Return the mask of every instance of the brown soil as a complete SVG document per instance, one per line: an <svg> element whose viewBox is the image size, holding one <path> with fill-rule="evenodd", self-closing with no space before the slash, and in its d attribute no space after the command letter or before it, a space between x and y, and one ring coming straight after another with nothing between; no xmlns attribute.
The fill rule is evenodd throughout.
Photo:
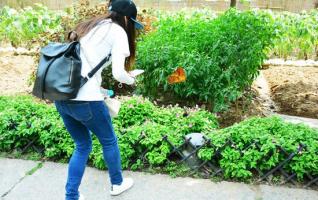
<svg viewBox="0 0 318 200"><path fill-rule="evenodd" d="M291 115L314 118L318 118L318 67L281 67L271 67L263 72L269 84L271 91L272 97L278 107L280 113Z"/></svg>
<svg viewBox="0 0 318 200"><path fill-rule="evenodd" d="M266 108L264 108L262 100L258 97L259 95L256 90L252 89L251 93L245 95L236 102L231 105L229 110L225 112L218 114L219 121L221 129L227 127L251 117L263 117L265 116L265 112L264 112Z"/></svg>
<svg viewBox="0 0 318 200"><path fill-rule="evenodd" d="M30 76L32 70L32 66L34 65L33 57L29 56L22 55L16 56L11 52L0 52L0 95L11 95L21 93L26 93L31 91L31 87L29 86L28 85L28 80Z"/></svg>

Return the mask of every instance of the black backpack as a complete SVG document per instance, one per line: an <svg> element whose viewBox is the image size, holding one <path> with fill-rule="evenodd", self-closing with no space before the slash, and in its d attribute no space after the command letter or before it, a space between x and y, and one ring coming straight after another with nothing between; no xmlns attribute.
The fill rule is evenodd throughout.
<svg viewBox="0 0 318 200"><path fill-rule="evenodd" d="M92 69L86 77L81 76L81 72L82 64L80 56L80 44L77 40L69 43L51 43L41 49L41 55L37 73L35 82L32 94L37 97L43 99L47 99L51 101L58 100L68 100L76 98L79 90L110 58L112 54L110 54L99 63L96 67Z"/></svg>

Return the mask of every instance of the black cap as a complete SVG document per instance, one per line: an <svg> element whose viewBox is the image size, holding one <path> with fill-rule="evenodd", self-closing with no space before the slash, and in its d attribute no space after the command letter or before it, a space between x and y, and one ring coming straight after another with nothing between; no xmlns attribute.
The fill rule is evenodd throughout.
<svg viewBox="0 0 318 200"><path fill-rule="evenodd" d="M124 16L130 17L130 21L131 19L135 24L135 28L138 29L142 29L144 26L136 19L137 17L137 10L136 6L132 0L113 0L109 8L110 11L114 11Z"/></svg>

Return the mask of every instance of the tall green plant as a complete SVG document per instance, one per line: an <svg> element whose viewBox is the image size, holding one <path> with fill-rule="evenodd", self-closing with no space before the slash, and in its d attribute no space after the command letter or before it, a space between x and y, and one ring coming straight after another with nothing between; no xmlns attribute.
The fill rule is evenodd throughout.
<svg viewBox="0 0 318 200"><path fill-rule="evenodd" d="M318 14L317 10L313 10L309 12L305 11L301 13L291 13L287 12L279 13L273 13L266 11L259 11L259 13L265 12L270 13L275 19L276 26L276 30L279 34L279 37L275 40L274 47L271 53L273 56L286 59L317 59L318 53Z"/></svg>
<svg viewBox="0 0 318 200"><path fill-rule="evenodd" d="M140 91L144 94L153 97L157 97L165 94L195 102L201 101L212 104L214 111L219 111L227 108L230 102L234 101L241 96L243 91L251 85L253 81L257 76L261 65L266 57L266 52L271 45L275 36L272 16L266 14L258 15L252 11L242 12L232 9L213 20L210 16L197 14L189 17L182 13L178 13L161 19L158 24L156 31L143 37L138 46L138 57L137 66L146 70L141 80ZM183 67L187 74L187 82L174 85L168 85L167 78L178 66Z"/></svg>
<svg viewBox="0 0 318 200"><path fill-rule="evenodd" d="M34 4L34 7L27 7L20 10L16 10L7 6L0 9L0 40L10 42L13 46L17 46L25 44L31 44L35 41L40 40L44 33L49 34L55 33L62 30L61 22L62 18L65 14L59 12L48 10L48 8L40 4Z"/></svg>

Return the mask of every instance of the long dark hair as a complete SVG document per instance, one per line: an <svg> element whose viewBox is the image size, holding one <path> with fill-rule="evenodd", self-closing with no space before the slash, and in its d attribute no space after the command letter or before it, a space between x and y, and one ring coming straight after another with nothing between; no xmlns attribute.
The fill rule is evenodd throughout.
<svg viewBox="0 0 318 200"><path fill-rule="evenodd" d="M136 32L133 21L127 19L127 23L126 24L125 16L121 15L116 12L112 11L111 11L107 14L95 17L84 22L80 23L75 27L74 31L76 32L77 36L77 40L78 40L83 37L91 30L95 27L102 21L106 19L110 19L115 23L119 25L126 31L128 38L130 53L130 57L126 58L125 67L126 70L131 70L133 65L134 65L136 52Z"/></svg>

